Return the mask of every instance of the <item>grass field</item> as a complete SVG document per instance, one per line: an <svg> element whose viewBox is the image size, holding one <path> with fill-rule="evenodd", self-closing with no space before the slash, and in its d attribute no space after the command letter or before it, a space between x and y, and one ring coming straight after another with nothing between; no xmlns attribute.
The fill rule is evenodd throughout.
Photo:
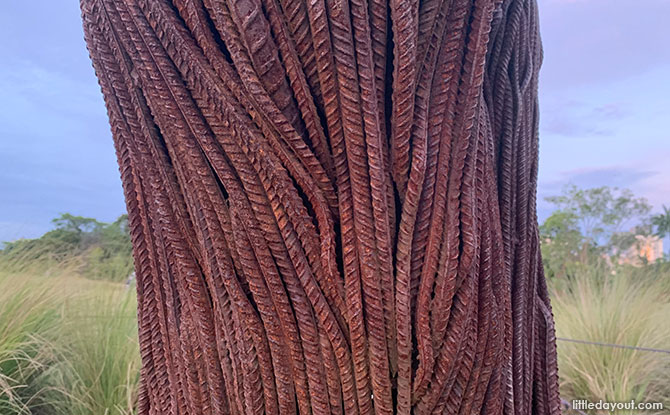
<svg viewBox="0 0 670 415"><path fill-rule="evenodd" d="M136 329L134 288L120 284L90 280L55 272L40 275L0 272L0 415L24 414L104 415L133 413L139 373L139 355Z"/></svg>
<svg viewBox="0 0 670 415"><path fill-rule="evenodd" d="M602 269L585 269L568 281L555 282L552 298L558 337L605 343L670 350L670 283L670 272L664 266L649 266L644 268L622 268L615 273ZM565 400L586 399L592 401L627 402L634 400L641 402L663 402L666 408L670 407L670 354L558 341L560 389Z"/></svg>
<svg viewBox="0 0 670 415"><path fill-rule="evenodd" d="M77 276L76 270L67 263L46 270L17 272L0 271L0 414L125 415L132 414L138 386L139 362L135 313L136 300L133 286ZM636 268L623 268L616 271L585 268L570 278L549 281L558 337L663 349L670 349L670 268L666 264ZM650 352L559 342L559 369L562 397L569 401L573 399L663 402L670 407L670 355Z"/></svg>

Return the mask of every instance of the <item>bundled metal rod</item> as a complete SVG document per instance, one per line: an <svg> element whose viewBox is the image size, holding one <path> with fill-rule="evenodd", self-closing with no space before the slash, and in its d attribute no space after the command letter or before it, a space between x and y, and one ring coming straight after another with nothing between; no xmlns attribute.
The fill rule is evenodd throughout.
<svg viewBox="0 0 670 415"><path fill-rule="evenodd" d="M142 362L139 414L361 414L559 414L554 327L541 264L535 207L538 148L537 76L542 57L535 0L81 0L86 40L107 106L127 204L137 278L139 333Z"/></svg>

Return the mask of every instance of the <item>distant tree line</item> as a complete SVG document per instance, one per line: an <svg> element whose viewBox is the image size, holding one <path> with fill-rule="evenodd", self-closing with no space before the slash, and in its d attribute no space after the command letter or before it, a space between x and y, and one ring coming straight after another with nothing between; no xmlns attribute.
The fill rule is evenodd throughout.
<svg viewBox="0 0 670 415"><path fill-rule="evenodd" d="M611 261L634 244L638 235L656 235L662 239L670 234L670 208L663 206L661 213L651 215L652 206L643 198L637 197L629 190L604 186L595 188L581 189L573 184L565 187L560 195L545 198L556 208L539 227L545 271L548 277L568 275L578 267ZM64 213L51 221L56 228L35 239L23 239L5 243L0 252L0 266L6 269L18 268L56 266L64 264L72 265L80 274L89 278L122 281L128 278L133 269L132 251L126 213L110 223L101 222L96 219Z"/></svg>
<svg viewBox="0 0 670 415"><path fill-rule="evenodd" d="M664 205L662 213L651 215L652 207L645 198L637 197L630 190L604 186L595 188L581 189L574 185L567 185L561 195L548 197L544 199L553 204L556 209L539 227L546 275L552 277L569 274L580 266L606 262L611 263L635 244L637 236L648 236L655 235L662 238L670 234L670 209Z"/></svg>
<svg viewBox="0 0 670 415"><path fill-rule="evenodd" d="M132 252L126 213L113 222L107 223L91 218L65 213L51 221L56 228L35 239L23 239L5 243L0 253L0 263L5 269L14 270L30 268L69 267L87 278L121 281L127 278L133 269Z"/></svg>

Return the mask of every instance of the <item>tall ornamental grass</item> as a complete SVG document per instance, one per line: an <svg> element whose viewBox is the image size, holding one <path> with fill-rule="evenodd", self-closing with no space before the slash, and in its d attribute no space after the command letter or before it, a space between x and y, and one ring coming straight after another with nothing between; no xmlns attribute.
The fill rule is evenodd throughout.
<svg viewBox="0 0 670 415"><path fill-rule="evenodd" d="M54 369L58 364L57 351L52 342L57 336L60 323L58 308L58 298L53 294L51 282L45 279L36 279L21 277L0 272L0 414L7 415L31 413L47 413L54 410L58 400L56 390L58 385L54 385L51 378Z"/></svg>
<svg viewBox="0 0 670 415"><path fill-rule="evenodd" d="M105 287L93 291L67 310L65 317L66 323L63 327L65 354L68 370L68 377L65 382L70 404L68 414L77 415L104 415L108 414L129 415L133 413L137 394L140 362L137 336L136 305L134 290L119 289L113 290Z"/></svg>
<svg viewBox="0 0 670 415"><path fill-rule="evenodd" d="M118 284L64 275L40 276L4 272L0 271L0 415L132 415L136 399L139 374L139 352L135 314L136 302L133 288Z"/></svg>
<svg viewBox="0 0 670 415"><path fill-rule="evenodd" d="M657 273L654 278L642 278L638 270L624 268L614 272L595 269L578 273L569 280L557 284L553 293L552 304L556 321L557 335L564 338L670 350L670 299L666 292L670 273ZM559 340L558 345L560 382L562 394L565 399L587 399L593 401L602 400L624 402L632 400L643 401L661 401L670 406L670 354L565 342Z"/></svg>

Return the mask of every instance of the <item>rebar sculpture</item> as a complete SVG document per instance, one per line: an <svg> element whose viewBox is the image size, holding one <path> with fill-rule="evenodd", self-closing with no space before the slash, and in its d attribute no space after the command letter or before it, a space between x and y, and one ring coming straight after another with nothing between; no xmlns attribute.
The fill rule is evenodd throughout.
<svg viewBox="0 0 670 415"><path fill-rule="evenodd" d="M136 266L142 371L138 406L140 414L532 414L559 414L554 328L541 263L535 210L538 145L537 76L542 57L535 0L111 0L81 0L87 45L105 98L125 191Z"/></svg>

